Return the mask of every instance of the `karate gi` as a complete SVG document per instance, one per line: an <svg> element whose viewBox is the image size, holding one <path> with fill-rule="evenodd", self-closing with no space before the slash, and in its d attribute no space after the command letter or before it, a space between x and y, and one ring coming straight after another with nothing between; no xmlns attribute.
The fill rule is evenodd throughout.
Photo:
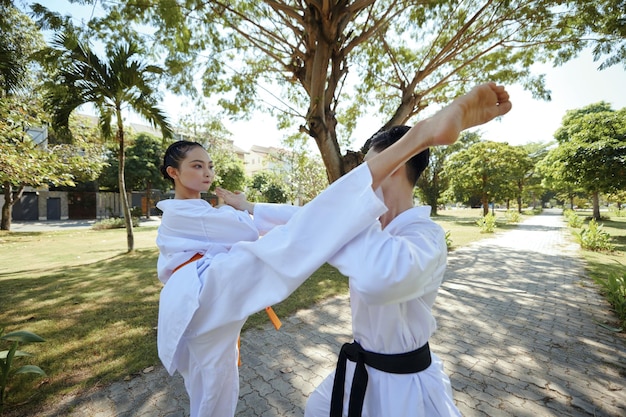
<svg viewBox="0 0 626 417"><path fill-rule="evenodd" d="M376 221L332 257L328 262L349 278L352 323L354 339L367 351L386 354L406 353L422 347L436 330L436 323L431 310L446 268L447 250L444 230L430 219L430 206L411 208L397 216L382 231L380 222ZM417 417L461 416L453 401L451 386L440 359L431 352L432 363L426 370L413 374L391 374L366 366L369 377L366 391L362 417L398 416ZM309 397L305 412L305 417L328 417L334 377L332 372ZM350 390L355 363L347 361L343 415L347 415ZM260 211L257 222L271 223L272 218L260 218L269 211ZM277 220L280 207L275 207L272 214Z"/></svg>
<svg viewBox="0 0 626 417"><path fill-rule="evenodd" d="M436 323L431 310L446 268L447 250L444 230L429 219L430 207L416 207L399 214L382 231L379 223L361 234L332 258L329 262L350 278L350 298L354 339L362 345L365 350L385 354L397 354L415 350L425 345L436 329ZM368 367L369 378L362 417L392 416L396 417L409 416L414 417L461 416L454 403L449 379L444 372L441 360L431 352L432 363L427 369L419 373L403 375L387 373ZM334 374L323 381L309 399L305 413L307 417L328 416ZM348 361L345 385L343 415L347 415L349 395L355 363Z"/></svg>
<svg viewBox="0 0 626 417"><path fill-rule="evenodd" d="M365 164L334 183L311 202L297 211L285 225L277 227L257 241L229 244L207 249L203 258L186 265L167 277L167 271L175 268L172 256L165 256L159 267L166 285L161 290L157 343L160 358L170 375L177 371L183 376L190 399L191 417L223 417L234 416L239 391L236 342L242 326L249 315L285 299L307 278L342 247L375 221L386 209L383 202L371 189L371 174ZM177 245L185 247L184 241L205 223L202 217L196 218L170 213L168 205L163 205L164 213L157 241L164 247L172 240L180 238L180 243L172 244L168 253L175 254ZM263 217L263 207L255 208L255 216ZM209 214L206 224L213 218Z"/></svg>

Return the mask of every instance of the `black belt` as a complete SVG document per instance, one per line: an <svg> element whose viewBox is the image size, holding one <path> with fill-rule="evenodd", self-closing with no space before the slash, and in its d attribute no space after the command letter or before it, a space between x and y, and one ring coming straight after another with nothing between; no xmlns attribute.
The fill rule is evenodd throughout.
<svg viewBox="0 0 626 417"><path fill-rule="evenodd" d="M414 351L398 354L383 354L366 351L356 341L352 343L347 343L342 346L339 356L337 366L332 393L330 409L330 417L341 417L343 409L344 390L347 360L357 363L351 388L348 412L348 417L357 417L361 416L368 379L368 375L365 365L367 365L384 372L396 374L410 374L420 372L428 368L432 362L428 343Z"/></svg>

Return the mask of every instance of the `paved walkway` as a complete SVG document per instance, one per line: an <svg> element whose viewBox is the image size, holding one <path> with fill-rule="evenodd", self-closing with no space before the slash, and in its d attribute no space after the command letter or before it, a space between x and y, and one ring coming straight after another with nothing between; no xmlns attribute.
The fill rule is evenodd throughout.
<svg viewBox="0 0 626 417"><path fill-rule="evenodd" d="M516 229L452 252L449 258L449 268L435 308L439 329L431 341L431 347L443 360L451 379L458 407L465 417L626 416L626 338L623 333L614 333L596 323L614 321L607 304L584 275L576 244L572 243L560 217L549 211L543 215L532 217ZM278 332L269 327L246 332L242 338L243 365L240 369L241 392L236 417L265 417L302 416L306 398L333 368L339 346L351 338L349 298L340 295L283 320L283 328ZM187 399L180 376L170 378L160 365L153 370L128 381L116 383L85 398L66 399L61 410L51 410L38 416L105 417L182 417L188 415Z"/></svg>

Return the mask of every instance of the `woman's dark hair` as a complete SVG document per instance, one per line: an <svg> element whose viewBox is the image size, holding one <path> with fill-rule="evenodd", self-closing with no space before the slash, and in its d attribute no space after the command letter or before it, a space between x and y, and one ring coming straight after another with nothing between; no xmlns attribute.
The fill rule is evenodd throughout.
<svg viewBox="0 0 626 417"><path fill-rule="evenodd" d="M173 143L166 149L163 160L163 165L159 168L164 178L174 183L174 181L167 172L167 167L171 166L177 169L180 169L180 163L186 156L190 150L196 147L204 148L200 143L182 140Z"/></svg>
<svg viewBox="0 0 626 417"><path fill-rule="evenodd" d="M368 139L362 149L362 153L366 153L370 148L379 153L393 144L406 134L410 127L402 125L398 125L383 131L378 132ZM415 186L419 177L429 164L429 147L407 161L405 165L406 167L407 177L410 183Z"/></svg>

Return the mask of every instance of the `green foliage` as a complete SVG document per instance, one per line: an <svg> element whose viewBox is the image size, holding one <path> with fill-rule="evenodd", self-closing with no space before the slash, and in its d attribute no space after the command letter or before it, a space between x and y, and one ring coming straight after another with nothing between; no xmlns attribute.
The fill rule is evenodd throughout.
<svg viewBox="0 0 626 417"><path fill-rule="evenodd" d="M111 218L103 219L95 223L90 227L94 230L98 230L119 229L127 227L125 221L123 218L115 217ZM132 220L133 227L139 227L139 218L141 214L141 208L137 207L130 210L135 211L135 215L133 215Z"/></svg>
<svg viewBox="0 0 626 417"><path fill-rule="evenodd" d="M284 182L277 175L267 171L263 171L256 174L252 179L250 186L251 189L255 191L254 195L249 196L251 201L275 203L285 203L287 200L287 193L284 187Z"/></svg>
<svg viewBox="0 0 626 417"><path fill-rule="evenodd" d="M31 373L46 376L45 372L36 365L25 365L13 370L13 363L16 358L33 356L29 353L18 350L19 344L36 343L44 342L45 340L39 336L33 333L24 330L11 332L4 335L4 327L0 331L0 341L8 342L10 346L8 350L0 351L0 412L1 414L5 403L6 389L10 380L13 375Z"/></svg>
<svg viewBox="0 0 626 417"><path fill-rule="evenodd" d="M496 217L492 213L488 213L488 214L477 220L476 223L480 228L482 233L494 233L497 226L496 221Z"/></svg>
<svg viewBox="0 0 626 417"><path fill-rule="evenodd" d="M419 197L429 205L433 216L437 215L437 209L441 201L443 194L449 187L451 175L444 169L447 162L451 156L460 151L467 149L474 144L481 140L479 133L466 131L461 134L457 142L450 146L430 148L429 161L428 165L417 181L417 188Z"/></svg>
<svg viewBox="0 0 626 417"><path fill-rule="evenodd" d="M611 238L610 234L604 231L601 224L600 226L594 218L589 223L587 228L583 228L579 231L574 231L573 233L577 241L583 249L594 251L611 251L615 248L611 243Z"/></svg>
<svg viewBox="0 0 626 417"><path fill-rule="evenodd" d="M449 252L453 246L453 242L451 236L451 231L449 230L448 229L445 233L445 237L446 245Z"/></svg>
<svg viewBox="0 0 626 417"><path fill-rule="evenodd" d="M598 199L598 193L607 193L618 192L626 187L626 165L624 161L626 157L626 108L614 112L608 103L600 102L578 109L568 111L563 119L562 126L554 133L559 145L548 154L549 163L545 164L548 168L549 175L555 178L560 182L570 184L571 188L585 191L589 195L593 195L594 213L594 218L600 219Z"/></svg>
<svg viewBox="0 0 626 417"><path fill-rule="evenodd" d="M468 148L452 155L446 164L445 169L446 174L450 179L451 192L457 201L467 201L474 197L479 197L483 207L483 213L487 215L489 202L502 200L516 196L519 190L517 179L523 176L523 172L526 172L527 166L522 164L523 170L518 171L519 161L526 153L520 148L511 146L507 144L489 141L483 141L474 144Z"/></svg>
<svg viewBox="0 0 626 417"><path fill-rule="evenodd" d="M374 2L303 2L281 1L182 2L148 0L102 3L106 15L91 20L87 25L106 43L118 42L125 28L134 24L154 26L149 39L156 56L164 56L171 74L175 77L171 84L175 91L196 92L197 80L194 76L199 64L203 68L202 91L206 97L217 97L220 104L228 113L250 114L266 105L259 95L271 89L273 113L277 114L283 126L304 132L315 139L332 181L344 172L341 144L350 138L360 116L374 112L385 118L384 127L405 123L428 106L441 104L462 93L477 81L490 80L508 84L521 83L538 98L550 98L543 75L531 72L531 64L559 59L565 61L586 46L586 25L575 19L584 7L553 7L555 3L545 0L496 2L491 8L478 1L456 2L448 1L416 2L381 0ZM352 102L345 102L345 97L352 97Z"/></svg>
<svg viewBox="0 0 626 417"><path fill-rule="evenodd" d="M92 51L90 44L70 22L66 22L56 33L51 45L41 53L41 61L52 76L44 83L45 95L45 106L51 114L52 125L61 138L73 139L73 135L69 127L69 116L79 107L86 104L92 104L98 111L100 130L104 139L115 139L118 149L118 175L122 210L127 223L127 247L129 252L134 249L134 240L124 175L126 148L122 109L129 108L160 129L164 139L172 137L173 132L165 113L156 105L160 96L157 86L163 68L144 62L145 52L133 36L129 36L112 44L107 44L105 53L106 59L102 59Z"/></svg>
<svg viewBox="0 0 626 417"><path fill-rule="evenodd" d="M43 37L34 23L29 17L14 6L12 1L0 2L0 31L2 35L0 39L0 97L15 94L24 89L28 89L34 81L35 74L31 56L44 46Z"/></svg>
<svg viewBox="0 0 626 417"><path fill-rule="evenodd" d="M210 150L210 154L215 166L216 177L211 188L213 189L217 186L233 191L245 189L246 179L244 164L241 159L237 157L232 148L226 147L217 147L213 146Z"/></svg>
<svg viewBox="0 0 626 417"><path fill-rule="evenodd" d="M287 193L287 200L304 204L310 201L328 186L328 177L322 161L319 156L312 155L310 150L306 147L306 138L301 134L289 136L281 143L289 149L281 149L276 152L272 152L269 156L269 165L284 179L285 189Z"/></svg>
<svg viewBox="0 0 626 417"><path fill-rule="evenodd" d="M563 211L564 218L565 217L569 227L575 228L579 228L583 226L584 222L583 218L577 215L578 214L574 211L569 209L567 209Z"/></svg>
<svg viewBox="0 0 626 417"><path fill-rule="evenodd" d="M621 274L617 273L613 273L606 277L593 276L594 281L601 287L601 290L604 295L613 308L621 323L622 329L626 328L626 272L622 272Z"/></svg>
<svg viewBox="0 0 626 417"><path fill-rule="evenodd" d="M509 223L518 223L521 221L522 217L520 213L515 211L513 211L509 210L505 212L505 218L508 224Z"/></svg>

